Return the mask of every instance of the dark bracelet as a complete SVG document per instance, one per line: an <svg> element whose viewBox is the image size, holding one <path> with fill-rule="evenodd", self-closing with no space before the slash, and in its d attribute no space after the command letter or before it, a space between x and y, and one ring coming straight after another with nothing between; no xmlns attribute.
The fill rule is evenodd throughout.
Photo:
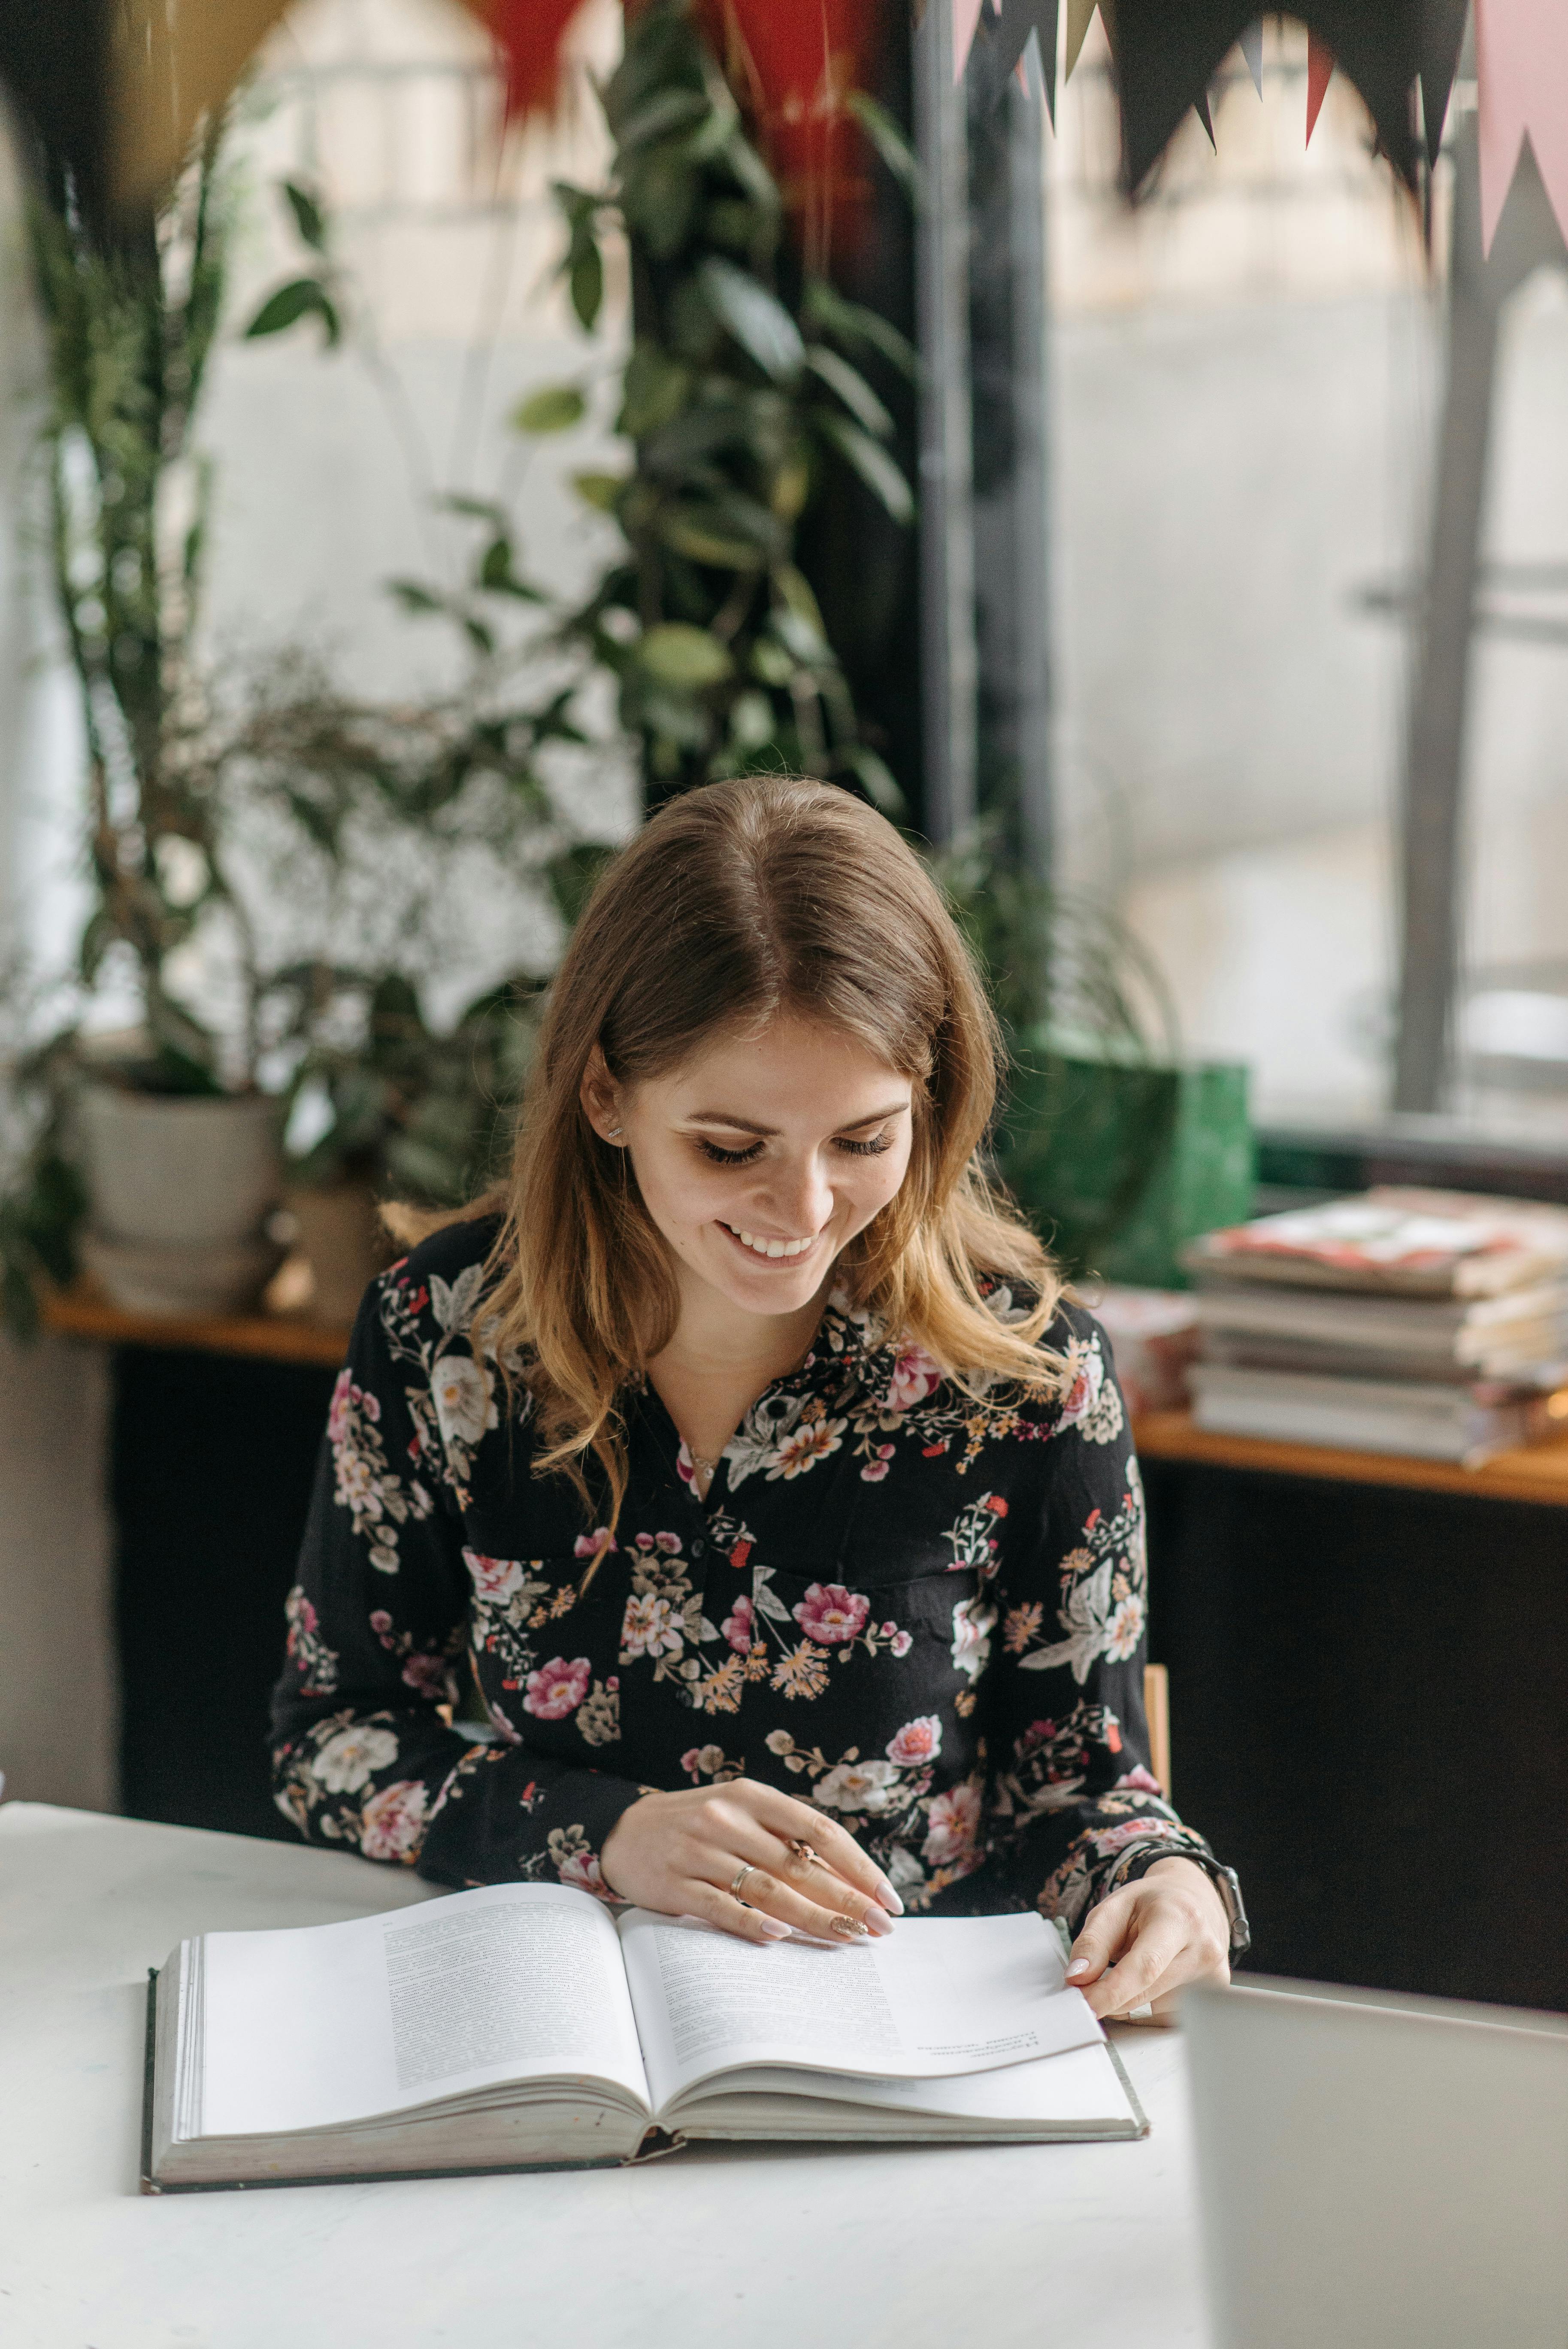
<svg viewBox="0 0 1568 2349"><path fill-rule="evenodd" d="M1176 1849L1156 1845L1137 1853L1122 1881L1138 1881L1151 1867L1166 1857L1190 1860L1212 1878L1225 1909L1230 1929L1229 1955L1233 1961L1246 1954L1252 1946L1252 1934L1236 1872L1209 1854L1191 1849Z"/></svg>

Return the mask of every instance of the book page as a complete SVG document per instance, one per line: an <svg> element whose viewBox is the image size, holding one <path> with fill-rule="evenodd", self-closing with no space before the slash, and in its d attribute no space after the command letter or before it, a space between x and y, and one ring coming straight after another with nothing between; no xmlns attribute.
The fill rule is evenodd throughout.
<svg viewBox="0 0 1568 2349"><path fill-rule="evenodd" d="M777 2070L763 2068L726 2074L712 2089L717 2117L724 2095L777 2095L786 2087L797 2094L873 2111L896 2112L962 2122L1088 2128L1118 2125L1133 2117L1127 2094L1104 2042L978 2074L932 2079L891 2080L822 2072L791 2072L786 2083Z"/></svg>
<svg viewBox="0 0 1568 2349"><path fill-rule="evenodd" d="M485 1888L374 1918L312 1929L207 1935L202 1945L204 2050L201 2135L303 2131L390 2114L498 2084L585 2075L610 2082L644 2104L646 2087L615 1930L600 1901L568 1887L521 1885Z"/></svg>
<svg viewBox="0 0 1568 2349"><path fill-rule="evenodd" d="M733 2067L778 2064L894 2078L923 2078L979 2072L1095 2043L1103 2034L1081 1994L1066 1989L1059 1939L1036 1916L900 1920L890 1936L830 1948L799 1938L758 1947L687 1920L632 1911L621 1920L622 1945L655 2107L658 2112L690 2085Z"/></svg>

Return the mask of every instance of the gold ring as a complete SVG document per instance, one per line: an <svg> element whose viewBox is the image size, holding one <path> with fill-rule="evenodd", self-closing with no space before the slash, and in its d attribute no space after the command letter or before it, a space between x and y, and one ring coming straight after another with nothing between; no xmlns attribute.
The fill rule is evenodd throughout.
<svg viewBox="0 0 1568 2349"><path fill-rule="evenodd" d="M797 1837L788 1840L787 1847L791 1857L798 1864L807 1868L823 1864L814 1847L804 1839Z"/></svg>
<svg viewBox="0 0 1568 2349"><path fill-rule="evenodd" d="M730 1889L731 1896L746 1905L742 1899L742 1888L748 1876L753 1872L757 1872L753 1864L743 1864L734 1878Z"/></svg>

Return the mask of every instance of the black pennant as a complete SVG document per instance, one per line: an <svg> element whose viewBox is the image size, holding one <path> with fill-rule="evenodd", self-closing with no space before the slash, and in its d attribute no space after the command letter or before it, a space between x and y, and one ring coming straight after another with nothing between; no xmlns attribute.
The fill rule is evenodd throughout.
<svg viewBox="0 0 1568 2349"><path fill-rule="evenodd" d="M106 0L0 0L0 78L10 97L33 165L51 177L64 170L69 173L77 201L90 218L106 217L108 189L108 27Z"/></svg>
<svg viewBox="0 0 1568 2349"><path fill-rule="evenodd" d="M1031 30L1037 36L1047 108L1054 126L1055 117L1057 61L1060 0L1002 0L997 43L995 87L998 94L1022 57Z"/></svg>
<svg viewBox="0 0 1568 2349"><path fill-rule="evenodd" d="M1466 0L1298 0L1292 11L1332 50L1337 66L1358 89L1371 114L1383 151L1410 187L1418 184L1422 156L1412 128L1412 91L1419 76L1431 142L1438 137L1456 67ZM1222 57L1257 16L1254 0L1117 0L1115 56L1122 113L1124 176L1130 190L1140 187L1191 107L1202 110L1207 89Z"/></svg>

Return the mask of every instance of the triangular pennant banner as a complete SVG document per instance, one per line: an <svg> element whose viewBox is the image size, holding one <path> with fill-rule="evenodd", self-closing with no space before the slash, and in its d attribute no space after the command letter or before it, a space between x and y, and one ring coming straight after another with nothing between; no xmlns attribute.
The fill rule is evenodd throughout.
<svg viewBox="0 0 1568 2349"><path fill-rule="evenodd" d="M1336 62L1333 53L1315 33L1309 31L1305 134L1305 143L1309 146L1335 68Z"/></svg>
<svg viewBox="0 0 1568 2349"><path fill-rule="evenodd" d="M1241 33L1239 45L1260 100L1264 95L1263 81L1264 24L1261 16Z"/></svg>
<svg viewBox="0 0 1568 2349"><path fill-rule="evenodd" d="M1429 164L1435 165L1440 145L1470 0L1423 0L1418 54L1424 134Z"/></svg>
<svg viewBox="0 0 1568 2349"><path fill-rule="evenodd" d="M1191 106L1197 106L1224 55L1256 21L1256 0L1116 0L1114 47L1122 108L1124 178L1135 191L1142 183ZM1456 21L1443 13L1443 0L1296 0L1291 13L1300 18L1362 97L1376 124L1380 147L1409 186L1418 184L1420 159L1412 130L1411 92L1418 72L1429 66L1436 82L1447 63L1439 36ZM1512 5L1560 12L1568 25L1568 0L1512 0ZM1069 44L1074 13L1083 0L1069 0Z"/></svg>
<svg viewBox="0 0 1568 2349"><path fill-rule="evenodd" d="M1037 36L1038 54L1043 67L1047 102L1054 122L1056 63L1060 0L1002 0L1000 21L997 88L1002 88L1006 74L1022 67L1031 33ZM1020 86L1028 86L1020 70Z"/></svg>
<svg viewBox="0 0 1568 2349"><path fill-rule="evenodd" d="M1490 252L1526 135L1560 226L1568 237L1568 8L1563 0L1475 0L1482 232L1484 246Z"/></svg>
<svg viewBox="0 0 1568 2349"><path fill-rule="evenodd" d="M1064 66L1064 78L1071 78L1098 5L1098 0L1066 0L1066 27Z"/></svg>
<svg viewBox="0 0 1568 2349"><path fill-rule="evenodd" d="M953 66L954 81L962 78L974 42L985 0L953 0Z"/></svg>

